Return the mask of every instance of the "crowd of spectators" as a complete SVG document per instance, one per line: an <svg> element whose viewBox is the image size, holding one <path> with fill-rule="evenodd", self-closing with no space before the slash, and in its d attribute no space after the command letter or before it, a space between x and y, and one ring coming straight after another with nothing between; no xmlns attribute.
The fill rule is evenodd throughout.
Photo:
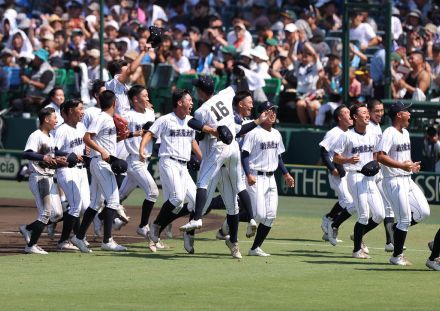
<svg viewBox="0 0 440 311"><path fill-rule="evenodd" d="M267 99L263 89L265 79L280 78L282 83L279 99L280 112L279 117L282 122L323 125L330 114L342 101L343 74L341 57L342 51L342 0L299 1L295 0L156 0L123 1L106 0L104 10L104 57L106 65L104 80L112 78L112 62L123 59L141 64L170 64L176 76L193 73L221 76L230 82L236 76L243 75L257 102ZM100 70L99 30L100 26L100 8L97 1L3 0L0 4L0 91L5 92L17 85L25 87L26 95L12 101L13 113L36 112L44 101L59 102L53 99L57 69L74 70L76 82L69 94L91 104L93 99L90 95L91 81L99 78ZM392 12L392 97L419 100L434 100L440 96L440 6L433 0L394 0ZM351 102L366 101L371 97L384 98L385 83L384 16L383 11L352 11L350 15L350 59L349 96ZM164 38L160 47L147 53L140 53L139 49L148 38L150 24L164 28ZM131 74L128 84L145 84L141 66ZM390 0L376 0L369 3L385 4ZM18 76L13 75L14 69L20 69Z"/></svg>

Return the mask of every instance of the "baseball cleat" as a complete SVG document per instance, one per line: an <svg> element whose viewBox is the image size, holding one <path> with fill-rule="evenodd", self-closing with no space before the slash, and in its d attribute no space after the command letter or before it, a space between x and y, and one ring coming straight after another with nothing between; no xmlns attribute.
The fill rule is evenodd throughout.
<svg viewBox="0 0 440 311"><path fill-rule="evenodd" d="M59 250L76 251L80 250L79 249L79 248L72 244L70 241L67 240L57 244L58 251Z"/></svg>
<svg viewBox="0 0 440 311"><path fill-rule="evenodd" d="M251 219L248 224L247 226L246 235L247 238L250 238L254 236L256 232L257 228L257 224L254 219Z"/></svg>
<svg viewBox="0 0 440 311"><path fill-rule="evenodd" d="M172 239L173 238L172 229L172 223L171 223L167 225L164 230L165 235L168 239Z"/></svg>
<svg viewBox="0 0 440 311"><path fill-rule="evenodd" d="M149 241L148 244L148 248L151 250L149 251L156 252L157 250L156 245L153 241Z"/></svg>
<svg viewBox="0 0 440 311"><path fill-rule="evenodd" d="M112 225L112 229L117 231L121 230L121 228L127 224L127 223L123 221L119 218L115 218L113 221Z"/></svg>
<svg viewBox="0 0 440 311"><path fill-rule="evenodd" d="M76 235L71 238L71 243L77 247L78 247L81 252L86 253L92 253L92 250L88 249L88 248L85 243L85 241L77 238Z"/></svg>
<svg viewBox="0 0 440 311"><path fill-rule="evenodd" d="M19 231L22 235L27 245L30 241L31 235L31 231L30 231L26 229L26 225L20 225L19 227Z"/></svg>
<svg viewBox="0 0 440 311"><path fill-rule="evenodd" d="M324 234L328 234L327 227L329 222L331 222L331 220L324 215L322 218L321 228Z"/></svg>
<svg viewBox="0 0 440 311"><path fill-rule="evenodd" d="M49 253L45 251L42 248L35 244L34 245L30 247L28 246L26 246L24 250L26 253L33 254L40 254L45 255Z"/></svg>
<svg viewBox="0 0 440 311"><path fill-rule="evenodd" d="M127 251L127 248L116 243L113 239L114 238L110 238L108 243L104 243L104 241L101 245L101 249L103 250L110 251Z"/></svg>
<svg viewBox="0 0 440 311"><path fill-rule="evenodd" d="M389 244L385 244L385 248L384 248L386 252L392 252L394 251L394 247L393 243L387 243Z"/></svg>
<svg viewBox="0 0 440 311"><path fill-rule="evenodd" d="M164 243L159 239L161 238L159 238L157 243L155 243L156 249L165 249L166 247Z"/></svg>
<svg viewBox="0 0 440 311"><path fill-rule="evenodd" d="M230 250L231 252L232 257L236 259L242 259L242 256L240 252L238 242L233 243L228 239L224 241L226 242L225 243Z"/></svg>
<svg viewBox="0 0 440 311"><path fill-rule="evenodd" d="M147 224L146 226L142 227L138 227L136 231L138 235L139 235L147 239L148 239L149 227Z"/></svg>
<svg viewBox="0 0 440 311"><path fill-rule="evenodd" d="M190 254L194 254L194 236L193 236L186 232L184 232L183 235L184 247L186 251Z"/></svg>
<svg viewBox="0 0 440 311"><path fill-rule="evenodd" d="M152 242L157 243L159 241L159 237L160 225L154 224L154 223L150 225L149 237Z"/></svg>
<svg viewBox="0 0 440 311"><path fill-rule="evenodd" d="M355 252L353 252L352 256L353 258L362 259L369 259L372 258L361 249L359 251Z"/></svg>
<svg viewBox="0 0 440 311"><path fill-rule="evenodd" d="M221 228L217 231L216 235L216 239L220 240L224 240L229 239L230 236L228 235L223 234L223 232Z"/></svg>
<svg viewBox="0 0 440 311"><path fill-rule="evenodd" d="M402 254L401 254L396 257L392 256L391 258L390 256L389 262L394 265L406 266L410 266L413 264Z"/></svg>
<svg viewBox="0 0 440 311"><path fill-rule="evenodd" d="M191 231L195 229L200 229L202 226L202 219L196 220L192 219L194 220L190 220L187 224L184 225L179 228L180 231L187 231L185 232Z"/></svg>
<svg viewBox="0 0 440 311"><path fill-rule="evenodd" d="M86 246L87 247L91 246L89 245L91 244L87 241L87 237L84 237L83 242L84 240L84 243Z"/></svg>
<svg viewBox="0 0 440 311"><path fill-rule="evenodd" d="M433 250L434 242L435 241L429 241L431 242L427 242L429 243L427 244L429 249L430 249L431 252Z"/></svg>
<svg viewBox="0 0 440 311"><path fill-rule="evenodd" d="M117 210L116 208L116 213L118 218L123 221L123 222L128 223L130 219L130 217L126 215L125 210L125 209L121 204Z"/></svg>
<svg viewBox="0 0 440 311"><path fill-rule="evenodd" d="M440 271L440 257L438 257L433 260L432 261L428 259L426 262L426 266L431 269L433 270Z"/></svg>
<svg viewBox="0 0 440 311"><path fill-rule="evenodd" d="M333 222L329 221L327 223L327 233L328 241L334 246L336 246L338 242L337 239L338 232L338 228L336 228L332 227L332 223Z"/></svg>
<svg viewBox="0 0 440 311"><path fill-rule="evenodd" d="M362 241L361 244L361 248L365 254L369 254L369 250L366 244ZM350 238L353 242L354 240L354 235L352 234L351 233ZM404 249L406 249L405 246Z"/></svg>
<svg viewBox="0 0 440 311"><path fill-rule="evenodd" d="M328 237L327 233L324 233L322 237L322 240L327 241L328 241Z"/></svg>
<svg viewBox="0 0 440 311"><path fill-rule="evenodd" d="M270 257L269 256L271 255L267 253L266 253L259 247L257 247L257 248L253 250L251 249L249 250L248 255L251 256Z"/></svg>

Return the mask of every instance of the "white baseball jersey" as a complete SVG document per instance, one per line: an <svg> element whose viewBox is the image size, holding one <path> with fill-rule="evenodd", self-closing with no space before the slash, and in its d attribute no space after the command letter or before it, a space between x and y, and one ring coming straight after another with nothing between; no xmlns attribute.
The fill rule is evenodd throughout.
<svg viewBox="0 0 440 311"><path fill-rule="evenodd" d="M52 135L43 133L39 128L31 134L28 139L25 147L23 151L31 150L40 154L45 155L50 155L51 157L55 157L54 151L55 143ZM56 170L53 169L43 168L39 166L38 161L29 161L29 169L31 173L37 173L41 175L49 176L53 176Z"/></svg>
<svg viewBox="0 0 440 311"><path fill-rule="evenodd" d="M209 100L203 103L200 108L195 111L194 116L200 122L213 128L223 125L231 129L232 134L235 138L236 133L235 128L234 111L232 106L232 102L235 92L232 87L228 87L209 99ZM203 140L201 142L201 147L204 152L219 145L225 145L225 144L211 135L205 135Z"/></svg>
<svg viewBox="0 0 440 311"><path fill-rule="evenodd" d="M323 140L318 145L324 148L328 151L330 160L333 161L334 153L333 149L338 140L344 132L339 126L335 126L330 130L325 135Z"/></svg>
<svg viewBox="0 0 440 311"><path fill-rule="evenodd" d="M124 116L128 123L128 128L131 133L137 131L142 130L143 125L148 122L154 122L155 118L154 111L150 109L146 109L145 113L139 113L133 110L130 111ZM142 135L137 137L134 137L126 139L124 141L127 152L131 155L139 155L139 146L142 139ZM153 143L151 140L150 143L145 146L145 154L151 155L153 147Z"/></svg>
<svg viewBox="0 0 440 311"><path fill-rule="evenodd" d="M84 154L85 145L83 139L84 135L87 130L84 125L80 122L78 122L76 128L73 127L65 123L59 127L56 131L55 136L55 146L61 151L69 153L74 153L78 155Z"/></svg>
<svg viewBox="0 0 440 311"><path fill-rule="evenodd" d="M51 103L44 107L44 108L48 108L49 107L54 109L57 117L57 124L55 129L56 129L64 123L64 120L62 116L61 117L60 107L54 103L52 101Z"/></svg>
<svg viewBox="0 0 440 311"><path fill-rule="evenodd" d="M95 107L90 107L85 110L84 112L84 116L82 120L82 122L87 129L90 125L94 117L98 115L102 111L101 108L97 107L93 106Z"/></svg>
<svg viewBox="0 0 440 311"><path fill-rule="evenodd" d="M119 75L117 75L111 80L106 82L105 85L106 89L114 92L116 96L116 113L121 115L125 117L125 116L130 110L130 105L129 100L127 95L128 89L128 88L125 84L121 83L118 79Z"/></svg>
<svg viewBox="0 0 440 311"><path fill-rule="evenodd" d="M369 124L367 126L367 131L369 132L373 132L377 137L377 142L379 142L381 138L383 133L381 128L380 124L376 124L374 123L370 120Z"/></svg>
<svg viewBox="0 0 440 311"><path fill-rule="evenodd" d="M244 139L242 150L249 152L249 166L252 171L273 172L278 168L279 156L281 154L286 150L283 144L281 135L278 130L272 128L270 132L259 126L247 134Z"/></svg>
<svg viewBox="0 0 440 311"><path fill-rule="evenodd" d="M403 162L407 160L411 161L411 144L409 134L406 129L402 129L402 132L398 131L395 127L391 126L384 131L382 138L379 143L377 147L377 151L382 151L384 152L393 159L399 162ZM401 169L393 168L383 165L382 168L384 177L402 176L407 175L411 175L411 173Z"/></svg>
<svg viewBox="0 0 440 311"><path fill-rule="evenodd" d="M113 119L108 113L103 111L93 119L91 125L87 128L87 132L96 135L92 138L111 155L115 155L116 153L117 138L116 129ZM91 156L100 156L99 152L92 149L91 152Z"/></svg>
<svg viewBox="0 0 440 311"><path fill-rule="evenodd" d="M336 143L334 149L334 153L340 154L344 157L349 158L355 155L355 154L359 154L360 161L355 164L348 163L344 164L344 169L347 171L356 171L361 170L364 165L369 162L373 160L373 154L376 150L375 149L377 142L377 136L372 132L367 131L363 134L357 133L354 128L352 128L342 134Z"/></svg>
<svg viewBox="0 0 440 311"><path fill-rule="evenodd" d="M155 137L160 138L161 142L159 150L159 157L163 157L165 156L172 157L179 160L186 161L190 161L192 146L192 142L195 138L195 131L188 126L188 122L191 118L191 116L187 116L182 120L173 112L157 119L149 130Z"/></svg>

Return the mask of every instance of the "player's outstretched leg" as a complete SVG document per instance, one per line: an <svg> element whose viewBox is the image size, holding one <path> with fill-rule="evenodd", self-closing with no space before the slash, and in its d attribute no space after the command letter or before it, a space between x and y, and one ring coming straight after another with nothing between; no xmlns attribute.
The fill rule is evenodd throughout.
<svg viewBox="0 0 440 311"><path fill-rule="evenodd" d="M440 229L439 229L436 234L434 240L432 244L431 254L427 261L426 262L426 266L431 269L433 270L440 271Z"/></svg>
<svg viewBox="0 0 440 311"><path fill-rule="evenodd" d="M148 233L150 230L148 224L149 218L155 202L144 199L142 206L141 219L139 225L137 229L137 234L146 238L148 238Z"/></svg>
<svg viewBox="0 0 440 311"><path fill-rule="evenodd" d="M358 222L357 221L354 227L354 232L353 239L354 245L352 257L354 258L363 259L367 259L371 258L369 255L362 250L362 236L363 238L365 228L367 225L362 224Z"/></svg>
<svg viewBox="0 0 440 311"><path fill-rule="evenodd" d="M69 214L70 213L66 212L64 213L63 222L63 227L60 239L57 246L59 250L79 250L79 248L74 245L69 241L70 235L74 226L77 222L79 218Z"/></svg>
<svg viewBox="0 0 440 311"><path fill-rule="evenodd" d="M248 253L249 256L257 256L266 257L271 255L269 254L264 252L261 248L261 246L268 234L271 229L271 227L264 225L260 223L257 230L253 245L252 246Z"/></svg>
<svg viewBox="0 0 440 311"><path fill-rule="evenodd" d="M206 203L207 199L207 189L199 188L198 188L196 193L195 208L194 218L184 225L179 228L180 231L185 231L187 232L196 229L200 229L202 226L202 219L203 209Z"/></svg>
<svg viewBox="0 0 440 311"><path fill-rule="evenodd" d="M237 214L233 215L227 215L227 221L228 223L230 236L229 239L226 239L225 242L229 249L230 249L232 257L237 259L241 259L243 257L242 256L239 249L238 242L238 232L239 216L240 215Z"/></svg>
<svg viewBox="0 0 440 311"><path fill-rule="evenodd" d="M336 246L338 242L337 235L338 237L338 231L341 224L351 217L351 214L346 210L348 209L343 209L334 219L333 221L329 220L326 222L327 224L326 232L327 230L328 241L334 246ZM326 214L325 219L329 219Z"/></svg>
<svg viewBox="0 0 440 311"><path fill-rule="evenodd" d="M79 248L81 252L86 253L90 253L93 252L89 249L87 247L84 240L88 228L92 222L94 218L97 213L97 211L89 207L85 212L78 232L75 236L72 237L71 241L75 246Z"/></svg>
<svg viewBox="0 0 440 311"><path fill-rule="evenodd" d="M242 205L244 209L247 213L249 218L249 221L246 232L246 237L249 238L253 237L255 235L257 228L257 223L255 222L253 213L252 209L251 200L249 195L246 189L238 193L238 196L240 200L240 204Z"/></svg>

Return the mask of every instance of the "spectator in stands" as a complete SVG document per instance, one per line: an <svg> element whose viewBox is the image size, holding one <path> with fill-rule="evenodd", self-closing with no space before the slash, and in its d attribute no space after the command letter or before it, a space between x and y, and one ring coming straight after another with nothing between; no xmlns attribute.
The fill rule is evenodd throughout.
<svg viewBox="0 0 440 311"><path fill-rule="evenodd" d="M359 41L361 50L364 50L370 47L378 45L381 41L381 37L377 36L372 27L367 23L363 22L364 16L361 12L352 12L350 18L350 39Z"/></svg>
<svg viewBox="0 0 440 311"><path fill-rule="evenodd" d="M440 145L438 131L434 126L429 126L426 131L423 143L422 158L421 164L421 168L423 171L427 171L439 173L440 171Z"/></svg>
<svg viewBox="0 0 440 311"><path fill-rule="evenodd" d="M130 76L128 81L126 84L131 87L131 86L136 85L146 85L145 80L143 74L142 67L138 66ZM128 52L124 55L124 59L130 64L139 56L139 53L133 50Z"/></svg>
<svg viewBox="0 0 440 311"><path fill-rule="evenodd" d="M425 100L430 87L431 77L429 72L426 68L424 57L423 53L419 51L414 51L410 53L409 62L411 66L411 70L407 76L399 80L395 83L398 89L407 89L403 99Z"/></svg>
<svg viewBox="0 0 440 311"><path fill-rule="evenodd" d="M269 64L267 63L269 59L268 54L267 56L266 49L262 46L258 46L253 49L252 49L250 53L256 66L254 70L258 75L264 79L270 79L271 77L268 72L269 70Z"/></svg>
<svg viewBox="0 0 440 311"><path fill-rule="evenodd" d="M336 1L328 0L318 0L316 4L315 4L319 28L323 29L327 31L334 31L339 30L342 26L342 22L337 13Z"/></svg>
<svg viewBox="0 0 440 311"><path fill-rule="evenodd" d="M111 59L112 60L119 60L123 57L120 55L120 51L118 49L117 43L114 41L110 41L108 45L108 52Z"/></svg>
<svg viewBox="0 0 440 311"><path fill-rule="evenodd" d="M356 78L356 76L354 71L351 67L349 74L349 91L348 93L351 98L357 98L360 96L361 92L361 84Z"/></svg>
<svg viewBox="0 0 440 311"><path fill-rule="evenodd" d="M113 20L109 20L105 25L105 30L106 38L113 40L116 40L118 36L119 26L117 22Z"/></svg>
<svg viewBox="0 0 440 311"><path fill-rule="evenodd" d="M64 63L62 57L61 59L60 54L57 50L56 47L56 43L55 43L53 34L49 33L40 38L42 47L43 48L48 51L49 55L49 61L50 65L54 68L62 68L64 67Z"/></svg>
<svg viewBox="0 0 440 311"><path fill-rule="evenodd" d="M433 52L433 61L431 74L432 84L432 98L437 98L440 102L440 43L438 43L438 44L434 46L432 50Z"/></svg>
<svg viewBox="0 0 440 311"><path fill-rule="evenodd" d="M196 47L196 43L200 40L200 35L201 37L200 30L196 27L191 27L189 28L188 39L188 43L182 42L184 49L184 55L189 59L196 57L197 57Z"/></svg>
<svg viewBox="0 0 440 311"><path fill-rule="evenodd" d="M361 84L361 90L360 97L362 97L366 100L368 100L372 98L374 93L373 92L373 83L368 71L364 70L356 70L355 73L357 78Z"/></svg>
<svg viewBox="0 0 440 311"><path fill-rule="evenodd" d="M81 54L78 50L74 50L66 53L66 58L68 59L68 63L67 68L70 68L74 73L75 82L68 91L73 97L80 98L85 104L89 103L90 99L88 90L89 86L88 70L87 65L83 62Z"/></svg>
<svg viewBox="0 0 440 311"><path fill-rule="evenodd" d="M8 74L1 66L0 68L0 92L7 92L9 89Z"/></svg>
<svg viewBox="0 0 440 311"><path fill-rule="evenodd" d="M54 38L55 46L58 56L64 59L64 54L68 51L68 47L67 34L64 32L66 31L58 31L54 33Z"/></svg>
<svg viewBox="0 0 440 311"><path fill-rule="evenodd" d="M274 38L269 38L271 39L266 39L265 43L266 49L267 55L268 53L269 61L270 63L274 61L278 56L278 40Z"/></svg>
<svg viewBox="0 0 440 311"><path fill-rule="evenodd" d="M436 26L431 23L429 23L425 25L423 38L425 43L425 58L433 58L433 48L434 44L436 44L440 43L439 37L439 33Z"/></svg>
<svg viewBox="0 0 440 311"><path fill-rule="evenodd" d="M210 10L209 1L207 0L200 0L194 7L191 22L191 26L195 26L199 29L204 29L209 27L210 14L209 16Z"/></svg>
<svg viewBox="0 0 440 311"><path fill-rule="evenodd" d="M287 24L284 29L285 34L286 38L285 40L289 47L288 56L294 61L298 60L298 56L302 53L303 48L303 44L304 43L300 42L299 35L299 31L297 26L293 23L289 24Z"/></svg>
<svg viewBox="0 0 440 311"><path fill-rule="evenodd" d="M370 73L373 83L373 91L375 99L381 99L385 98L385 83L384 79L385 61L385 49L381 48L374 54L371 60ZM392 71L392 75L397 68L401 62L402 58L398 53L395 52L391 54Z"/></svg>
<svg viewBox="0 0 440 311"><path fill-rule="evenodd" d="M301 60L296 62L295 66L297 81L297 95L299 99L296 103L296 110L298 118L301 124L307 124L309 123L314 124L316 115L320 106L319 101L315 99L316 92L316 88L320 73L322 70L322 65L320 61L319 56L314 50L312 46L308 43L304 47Z"/></svg>
<svg viewBox="0 0 440 311"><path fill-rule="evenodd" d="M221 56L223 57L219 58L215 58L213 61L213 65L215 69L215 73L219 76L223 76L226 75L229 82L235 62L234 60L236 53L236 49L232 46L226 46L220 48Z"/></svg>
<svg viewBox="0 0 440 311"><path fill-rule="evenodd" d="M1 52L0 55L0 67L18 67L18 66L14 61L13 52L9 49L8 48L4 48Z"/></svg>
<svg viewBox="0 0 440 311"><path fill-rule="evenodd" d="M64 103L65 99L65 96L64 91L62 86L55 86L49 93L46 99L42 104L42 108L45 108L50 107L54 109L57 116L57 127L59 127L64 121L60 111L60 106Z"/></svg>
<svg viewBox="0 0 440 311"><path fill-rule="evenodd" d="M274 22L270 14L269 17L272 23L272 27L271 27L276 33L275 38L280 42L284 41L286 36L284 30L286 25L293 23L296 19L296 15L294 11L285 9L280 13L279 14L279 19ZM279 12L275 9L269 6L269 12L272 12L277 13Z"/></svg>
<svg viewBox="0 0 440 311"><path fill-rule="evenodd" d="M183 55L183 47L182 45L178 43L173 46L172 51L172 57L170 57L168 61L173 67L177 75L188 73L191 71L191 65L187 57Z"/></svg>
<svg viewBox="0 0 440 311"><path fill-rule="evenodd" d="M234 25L233 31L229 32L227 36L227 39L228 45L233 45L236 50L238 53L249 50L252 48L252 38L251 34L247 31L245 26L242 20L238 19L237 18L237 22Z"/></svg>
<svg viewBox="0 0 440 311"><path fill-rule="evenodd" d="M9 48L13 53L15 58L17 59L21 57L25 57L29 59L32 59L32 55L33 49L31 42L28 37L22 30L18 29L14 30L7 43L7 48Z"/></svg>
<svg viewBox="0 0 440 311"><path fill-rule="evenodd" d="M172 28L173 32L173 39L174 43L181 43L183 40L183 36L187 31L187 29L185 25L183 24L177 24Z"/></svg>
<svg viewBox="0 0 440 311"><path fill-rule="evenodd" d="M97 49L92 49L87 52L88 56L88 65L87 70L88 74L88 78L92 81L99 79L100 79L100 51ZM109 76L108 72L106 68L103 68L103 81L107 81L109 80Z"/></svg>
<svg viewBox="0 0 440 311"><path fill-rule="evenodd" d="M327 54L328 60L327 65L324 69L324 74L320 78L317 84L317 88L322 89L328 94L340 94L342 90L342 86L343 84L342 80L343 76L343 72L341 66L340 55L336 54Z"/></svg>
<svg viewBox="0 0 440 311"><path fill-rule="evenodd" d="M342 98L340 94L336 93L330 93L328 97L328 102L320 106L315 120L315 125L320 126L326 125L325 124L325 122L328 117L329 116L333 115L333 113L336 109L336 108L340 106L342 102Z"/></svg>
<svg viewBox="0 0 440 311"><path fill-rule="evenodd" d="M196 48L198 57L199 57L197 66L196 71L199 74L211 74L212 72L212 64L213 60L212 47L211 43L206 40L201 40L196 43Z"/></svg>
<svg viewBox="0 0 440 311"><path fill-rule="evenodd" d="M171 57L171 53L172 41L171 37L167 35L164 35L162 43L159 48L157 48L155 52L156 52L155 64L164 63L166 62L169 57Z"/></svg>
<svg viewBox="0 0 440 311"><path fill-rule="evenodd" d="M13 101L12 106L12 111L16 114L20 114L23 112L38 112L43 101L55 84L55 75L53 69L48 62L48 52L43 49L38 49L34 54L34 58L31 64L31 72L29 76L22 73L21 78L22 82L27 88L26 96L23 98L19 98Z"/></svg>
<svg viewBox="0 0 440 311"><path fill-rule="evenodd" d="M319 55L322 60L326 55L327 55L331 53L331 51L329 45L324 41L325 37L325 35L324 31L318 28L313 31L313 36L310 40L314 49Z"/></svg>

